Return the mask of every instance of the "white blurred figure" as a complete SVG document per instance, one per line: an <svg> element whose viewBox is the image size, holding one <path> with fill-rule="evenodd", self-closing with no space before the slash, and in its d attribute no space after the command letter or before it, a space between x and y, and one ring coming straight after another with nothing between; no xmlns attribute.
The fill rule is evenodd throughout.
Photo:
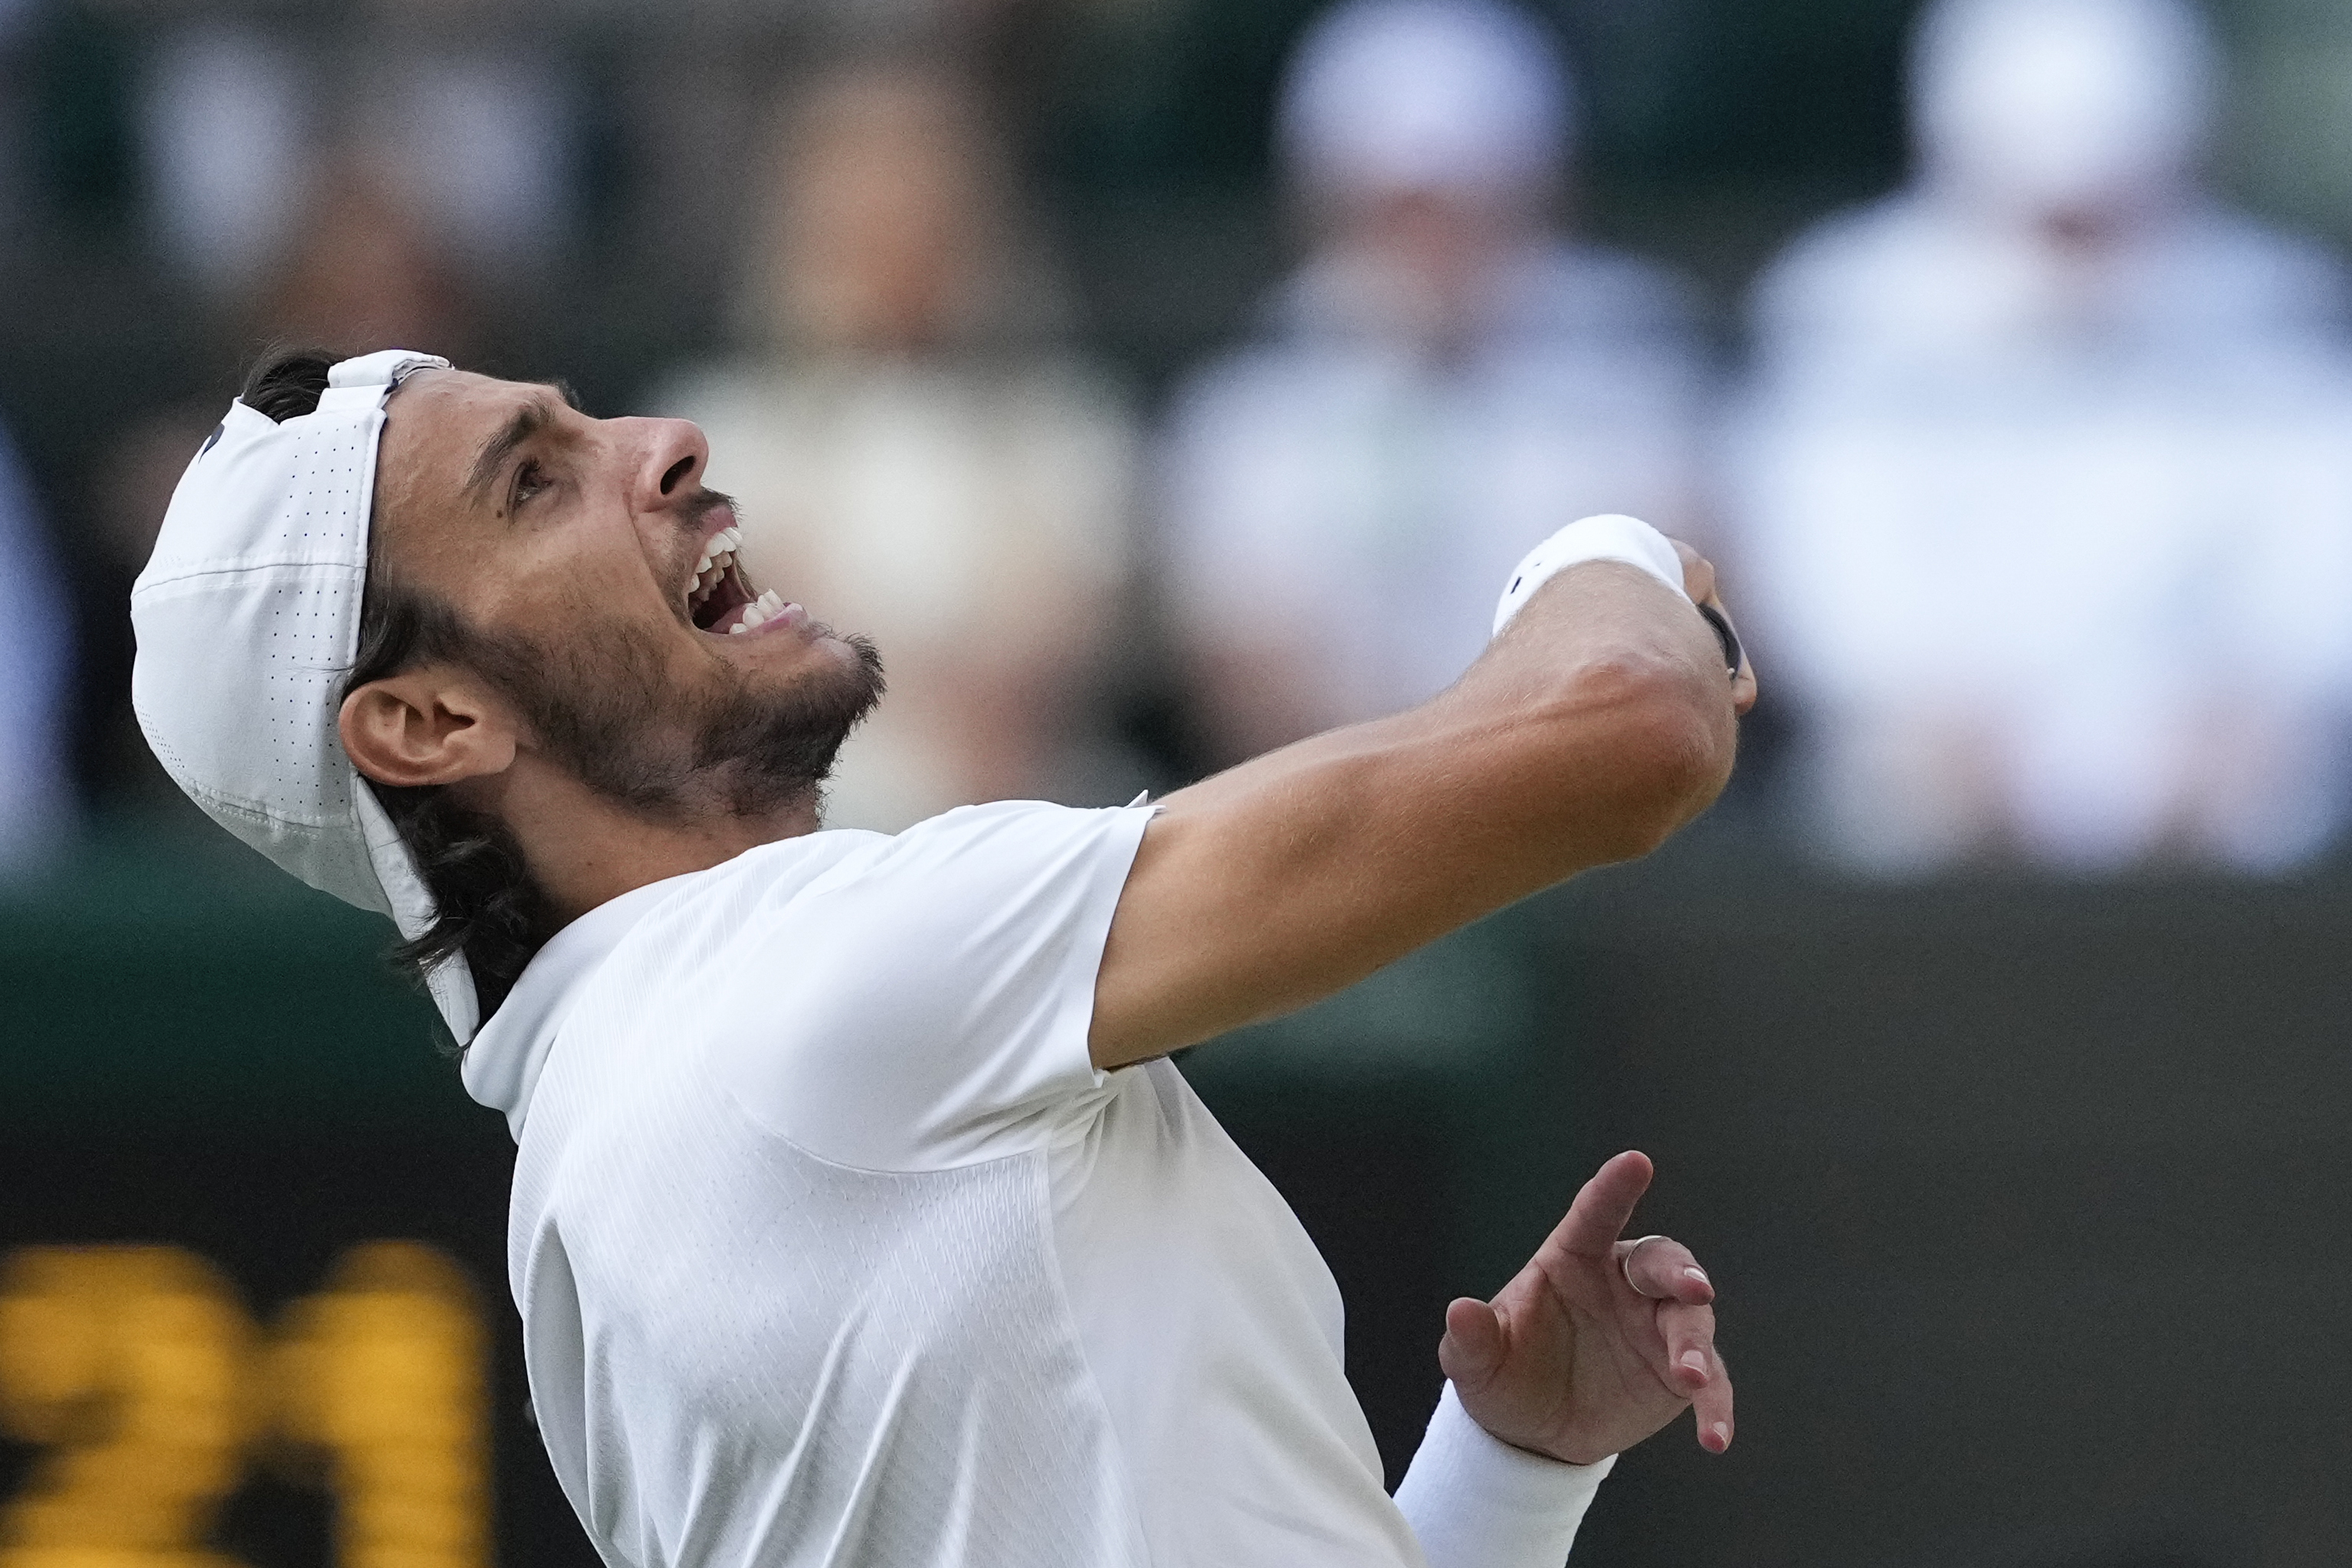
<svg viewBox="0 0 2352 1568"><path fill-rule="evenodd" d="M359 152L475 264L492 270L543 259L571 217L570 162L576 117L568 85L540 36L549 18L501 0L376 0L290 26L265 26L202 11L149 32L137 116L157 236L170 259L197 285L225 299L242 293L293 241L292 226L338 166Z"/></svg>
<svg viewBox="0 0 2352 1568"><path fill-rule="evenodd" d="M58 843L70 820L64 708L71 670L71 628L63 611L66 590L49 558L29 484L12 448L0 437L0 880L34 869Z"/></svg>
<svg viewBox="0 0 2352 1568"><path fill-rule="evenodd" d="M1278 112L1279 153L1312 242L1308 259L1270 300L1255 342L1200 373L1178 396L1165 459L1170 596L1213 744L1229 760L1423 700L1450 683L1483 647L1496 592L1529 543L1580 514L1624 510L1672 529L1691 521L1695 407L1703 389L1688 291L1652 266L1551 233L1550 210L1568 176L1575 125L1572 87L1553 39L1529 16L1496 0L1354 0L1317 22L1293 58Z"/></svg>
<svg viewBox="0 0 2352 1568"><path fill-rule="evenodd" d="M1911 189L1804 237L1759 286L1754 395L1733 431L1726 500L1747 607L1780 683L1804 705L1810 733L1797 775L1823 846L1859 867L1897 875L2004 855L2084 870L2165 858L2278 869L2308 859L2333 837L2352 798L2345 717L2352 708L2352 619L2339 601L2352 566L2352 364L2346 359L2344 278L2326 254L2219 207L2197 184L2219 69L2204 24L2181 0L1948 0L1927 14L1916 44L1913 88L1919 175Z"/></svg>
<svg viewBox="0 0 2352 1568"><path fill-rule="evenodd" d="M229 23L200 22L169 31L152 47L139 101L141 140L151 186L153 218L165 251L198 285L218 294L228 294L268 263L289 237L289 226L301 201L303 149L310 131L299 59L286 41L251 27Z"/></svg>
<svg viewBox="0 0 2352 1568"><path fill-rule="evenodd" d="M710 484L738 497L751 574L844 630L870 635L884 654L890 697L844 749L827 799L828 824L893 831L963 803L1087 794L1101 765L1093 704L1129 564L1137 438L1125 397L1087 363L1060 345L1060 298L1021 222L1010 174L966 84L931 67L883 63L829 73L799 96L783 128L767 226L757 235L741 325L751 351L737 361L688 371L657 403L703 426L711 444Z"/></svg>

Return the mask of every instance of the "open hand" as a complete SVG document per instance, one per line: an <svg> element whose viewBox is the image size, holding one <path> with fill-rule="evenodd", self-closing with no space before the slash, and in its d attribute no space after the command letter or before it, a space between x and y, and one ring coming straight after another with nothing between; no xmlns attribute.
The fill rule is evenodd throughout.
<svg viewBox="0 0 2352 1568"><path fill-rule="evenodd" d="M1515 1446L1575 1464L1591 1464L1643 1440L1687 1407L1695 1408L1700 1445L1718 1454L1731 1442L1733 1402L1729 1375L1714 1346L1713 1286L1686 1248L1663 1237L1628 1243L1622 1236L1654 1173L1646 1155L1632 1151L1612 1158L1581 1189L1562 1222L1491 1303L1463 1298L1450 1304L1438 1358L1466 1411L1493 1436Z"/></svg>

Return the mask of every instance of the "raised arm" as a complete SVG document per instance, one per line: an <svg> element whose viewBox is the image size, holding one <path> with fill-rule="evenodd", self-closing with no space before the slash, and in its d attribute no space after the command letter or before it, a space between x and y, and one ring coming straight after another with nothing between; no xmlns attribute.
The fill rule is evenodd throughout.
<svg viewBox="0 0 2352 1568"><path fill-rule="evenodd" d="M1147 1058L1320 999L1450 931L1588 868L1644 855L1710 804L1729 777L1738 714L1754 700L1751 675L1727 679L1721 644L1692 604L1636 566L1594 560L1547 582L1454 687L1412 711L1302 741L1171 795L1147 831L1114 918L1098 978L1090 1052L1104 1068ZM1685 580L1694 602L1714 600L1713 568L1685 549Z"/></svg>

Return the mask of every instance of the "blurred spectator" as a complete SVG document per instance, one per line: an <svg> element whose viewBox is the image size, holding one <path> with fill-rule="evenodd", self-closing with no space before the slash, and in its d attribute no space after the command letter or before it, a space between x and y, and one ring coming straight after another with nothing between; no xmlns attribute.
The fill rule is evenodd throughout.
<svg viewBox="0 0 2352 1568"><path fill-rule="evenodd" d="M0 439L0 879L28 868L57 840L68 819L66 744L62 708L69 673L71 632L63 611L66 593L45 548L43 525L13 448Z"/></svg>
<svg viewBox="0 0 2352 1568"><path fill-rule="evenodd" d="M293 237L306 190L350 149L365 148L377 171L475 266L493 269L542 257L568 221L576 115L545 30L563 21L563 7L523 9L505 0L377 0L262 27L210 6L151 29L141 97L140 130L159 238L177 267L216 294L236 295Z"/></svg>
<svg viewBox="0 0 2352 1568"><path fill-rule="evenodd" d="M1734 433L1727 498L1753 628L1810 723L1796 776L1811 822L1836 854L1883 872L1919 870L1994 854L2091 869L2166 856L2268 868L2303 861L2329 840L2352 797L2345 718L2352 707L2352 621L2339 603L2352 555L2352 371L2343 338L2344 278L2328 257L2217 206L2196 184L2219 71L2204 24L2181 0L1945 0L1918 32L1912 84L1918 174L1911 189L1804 237L1759 285L1754 400Z"/></svg>
<svg viewBox="0 0 2352 1568"><path fill-rule="evenodd" d="M769 225L758 237L741 312L744 358L688 373L661 402L706 428L714 452L709 482L741 500L747 564L758 579L843 628L872 635L885 655L891 696L845 751L830 799L830 822L893 830L961 803L1068 792L1086 744L1088 682L1099 670L1128 558L1134 437L1123 400L1090 367L1054 343L1061 301L1022 222L1011 175L966 87L941 68L877 63L821 78L794 100L778 152Z"/></svg>
<svg viewBox="0 0 2352 1568"><path fill-rule="evenodd" d="M220 312L244 359L260 343L292 342L356 353L389 344L416 345L465 363L476 362L488 347L476 276L461 263L461 247L429 205L419 205L384 163L342 157L321 164L290 206L275 250L247 264L239 294L220 301ZM218 420L226 394L210 390L199 397L150 407L130 418L110 440L89 495L89 517L78 572L100 586L90 601L115 624L92 642L87 692L77 718L86 765L98 790L114 805L179 803L178 793L151 763L129 705L129 588L151 553L170 498L191 457Z"/></svg>
<svg viewBox="0 0 2352 1568"><path fill-rule="evenodd" d="M1496 595L1519 555L1559 524L1592 511L1630 511L1673 530L1691 523L1694 403L1703 388L1687 292L1676 280L1633 258L1560 239L1547 224L1573 147L1573 90L1553 40L1529 16L1493 0L1356 0L1318 21L1294 56L1278 110L1278 150L1311 242L1307 260L1267 303L1255 342L1199 374L1177 399L1166 471L1172 610L1189 649L1211 743L1226 761L1423 700L1449 683L1484 647Z"/></svg>
<svg viewBox="0 0 2352 1568"><path fill-rule="evenodd" d="M324 164L291 205L276 249L253 260L240 278L245 291L223 304L235 337L244 345L291 342L356 353L386 345L415 345L467 363L484 351L483 308L472 278L459 262L457 245L381 163L349 157ZM151 554L164 510L191 455L219 417L219 399L209 395L138 418L114 446L97 488L97 543L122 576L123 592Z"/></svg>
<svg viewBox="0 0 2352 1568"><path fill-rule="evenodd" d="M261 287L239 306L256 341L300 342L359 353L383 345L421 345L462 363L473 360L482 348L479 290L464 260L462 242L451 225L384 161L348 157L327 163L314 176L308 202L299 206L281 250L254 274Z"/></svg>

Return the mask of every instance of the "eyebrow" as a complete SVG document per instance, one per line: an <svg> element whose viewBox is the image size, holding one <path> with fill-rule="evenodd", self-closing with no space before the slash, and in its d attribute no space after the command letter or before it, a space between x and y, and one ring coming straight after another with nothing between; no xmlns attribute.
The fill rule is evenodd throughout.
<svg viewBox="0 0 2352 1568"><path fill-rule="evenodd" d="M556 405L543 395L524 405L496 432L488 438L478 451L464 488L466 493L477 502L515 450L556 422ZM564 405L577 408L577 402L569 386L558 384L549 389L562 397Z"/></svg>

